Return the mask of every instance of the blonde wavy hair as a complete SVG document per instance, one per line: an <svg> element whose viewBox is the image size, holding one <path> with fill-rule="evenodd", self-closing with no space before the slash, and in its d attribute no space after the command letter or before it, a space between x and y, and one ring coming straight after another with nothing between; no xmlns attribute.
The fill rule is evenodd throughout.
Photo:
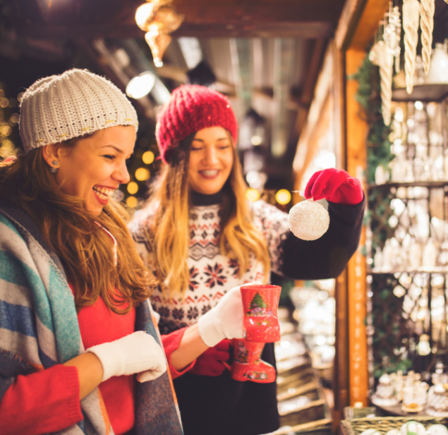
<svg viewBox="0 0 448 435"><path fill-rule="evenodd" d="M126 225L127 213L121 204L110 199L99 216L94 216L86 210L83 200L66 194L61 190L42 155L42 147L25 154L0 163L0 195L26 212L38 225L46 241L59 257L65 270L69 282L74 290L76 309L94 304L100 296L111 310L119 314L125 314L150 296L156 281L153 275L148 272L137 252ZM115 265L112 239L95 222L105 227L117 240L117 264ZM76 146L79 137L62 144L66 146ZM127 303L127 308L122 307Z"/></svg>
<svg viewBox="0 0 448 435"><path fill-rule="evenodd" d="M188 169L190 148L195 132L181 142L178 148L172 150L169 156L169 163L165 165L148 201L144 207L150 210L155 210L154 218L150 220L149 226L145 227L146 237L152 246L153 266L155 270L164 295L169 288L169 295L180 295L185 296L189 283L189 272L187 262L190 239L189 218L190 196L190 188L188 182ZM253 226L252 216L247 203L246 194L247 186L242 175L241 167L235 147L232 146L233 154L233 165L230 175L223 188L223 200L221 206L221 231L219 245L222 254L239 261L239 278L248 270L251 254L255 257L256 261L261 262L265 272L263 280L267 281L270 267L270 259L264 236ZM229 140L233 143L229 133Z"/></svg>

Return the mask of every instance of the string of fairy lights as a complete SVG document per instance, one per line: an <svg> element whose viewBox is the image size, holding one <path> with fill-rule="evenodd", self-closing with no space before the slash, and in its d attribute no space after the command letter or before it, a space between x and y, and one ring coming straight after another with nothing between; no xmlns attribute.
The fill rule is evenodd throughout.
<svg viewBox="0 0 448 435"><path fill-rule="evenodd" d="M18 108L20 99L23 94L19 94L16 98L12 97L8 98L4 84L0 82L0 159L15 154L16 148L15 142L16 144L18 133L18 125L19 117Z"/></svg>
<svg viewBox="0 0 448 435"><path fill-rule="evenodd" d="M129 172L131 177L130 181L122 187L116 199L125 202L130 209L134 209L138 207L140 197L152 175L153 177L158 169L156 164L156 150L152 151L150 148L156 148L156 145L149 139L145 137L139 140L138 146ZM16 98L7 96L4 83L0 83L0 159L16 154L18 141L18 131L19 111L18 107L23 93L20 93ZM274 197L276 202L280 205L285 206L291 202L291 193L286 189L281 189L276 192ZM252 188L248 188L246 192L247 199L251 201L256 201L261 198L262 192L258 189Z"/></svg>

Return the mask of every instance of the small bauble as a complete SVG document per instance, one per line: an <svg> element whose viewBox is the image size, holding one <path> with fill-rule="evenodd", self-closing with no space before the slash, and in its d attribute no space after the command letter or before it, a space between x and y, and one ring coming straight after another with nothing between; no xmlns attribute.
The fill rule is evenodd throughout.
<svg viewBox="0 0 448 435"><path fill-rule="evenodd" d="M375 429L368 429L364 431L360 434L363 435L382 435L381 432L380 432Z"/></svg>
<svg viewBox="0 0 448 435"><path fill-rule="evenodd" d="M428 427L427 432L428 435L446 435L448 434L448 430L447 427L441 424L435 424Z"/></svg>
<svg viewBox="0 0 448 435"><path fill-rule="evenodd" d="M400 433L401 432L397 429L393 429L389 430L386 434L387 435L399 435Z"/></svg>
<svg viewBox="0 0 448 435"><path fill-rule="evenodd" d="M426 431L424 426L420 423L416 421L409 421L402 425L402 426L400 430L400 434L403 435L426 435Z"/></svg>
<svg viewBox="0 0 448 435"><path fill-rule="evenodd" d="M308 241L319 239L328 229L330 221L328 211L320 204L311 200L307 200L299 203L292 207L289 213L289 223L291 231L294 235L300 239Z"/></svg>

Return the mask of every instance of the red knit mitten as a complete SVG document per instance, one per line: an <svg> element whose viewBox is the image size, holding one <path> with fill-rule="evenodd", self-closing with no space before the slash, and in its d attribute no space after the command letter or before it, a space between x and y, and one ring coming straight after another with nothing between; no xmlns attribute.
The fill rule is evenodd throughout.
<svg viewBox="0 0 448 435"><path fill-rule="evenodd" d="M218 376L222 374L226 367L222 363L222 361L227 361L230 357L229 349L230 345L230 340L224 339L214 347L210 348L197 358L196 363L189 373L198 375L209 376Z"/></svg>
<svg viewBox="0 0 448 435"><path fill-rule="evenodd" d="M327 201L340 204L351 205L359 204L363 199L364 194L360 182L357 178L351 177L346 171L333 168L315 172L307 184L305 191L305 198L312 198L315 200L326 199Z"/></svg>

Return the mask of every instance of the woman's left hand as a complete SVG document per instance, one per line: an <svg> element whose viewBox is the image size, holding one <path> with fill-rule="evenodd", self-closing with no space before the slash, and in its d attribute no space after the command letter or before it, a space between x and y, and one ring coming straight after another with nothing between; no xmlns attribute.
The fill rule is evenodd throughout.
<svg viewBox="0 0 448 435"><path fill-rule="evenodd" d="M305 191L305 196L307 199L312 198L315 200L325 199L328 201L335 203L349 205L354 205L358 204L363 200L364 194L360 181L356 178L350 176L346 171L333 168L327 169L315 172L307 184Z"/></svg>

